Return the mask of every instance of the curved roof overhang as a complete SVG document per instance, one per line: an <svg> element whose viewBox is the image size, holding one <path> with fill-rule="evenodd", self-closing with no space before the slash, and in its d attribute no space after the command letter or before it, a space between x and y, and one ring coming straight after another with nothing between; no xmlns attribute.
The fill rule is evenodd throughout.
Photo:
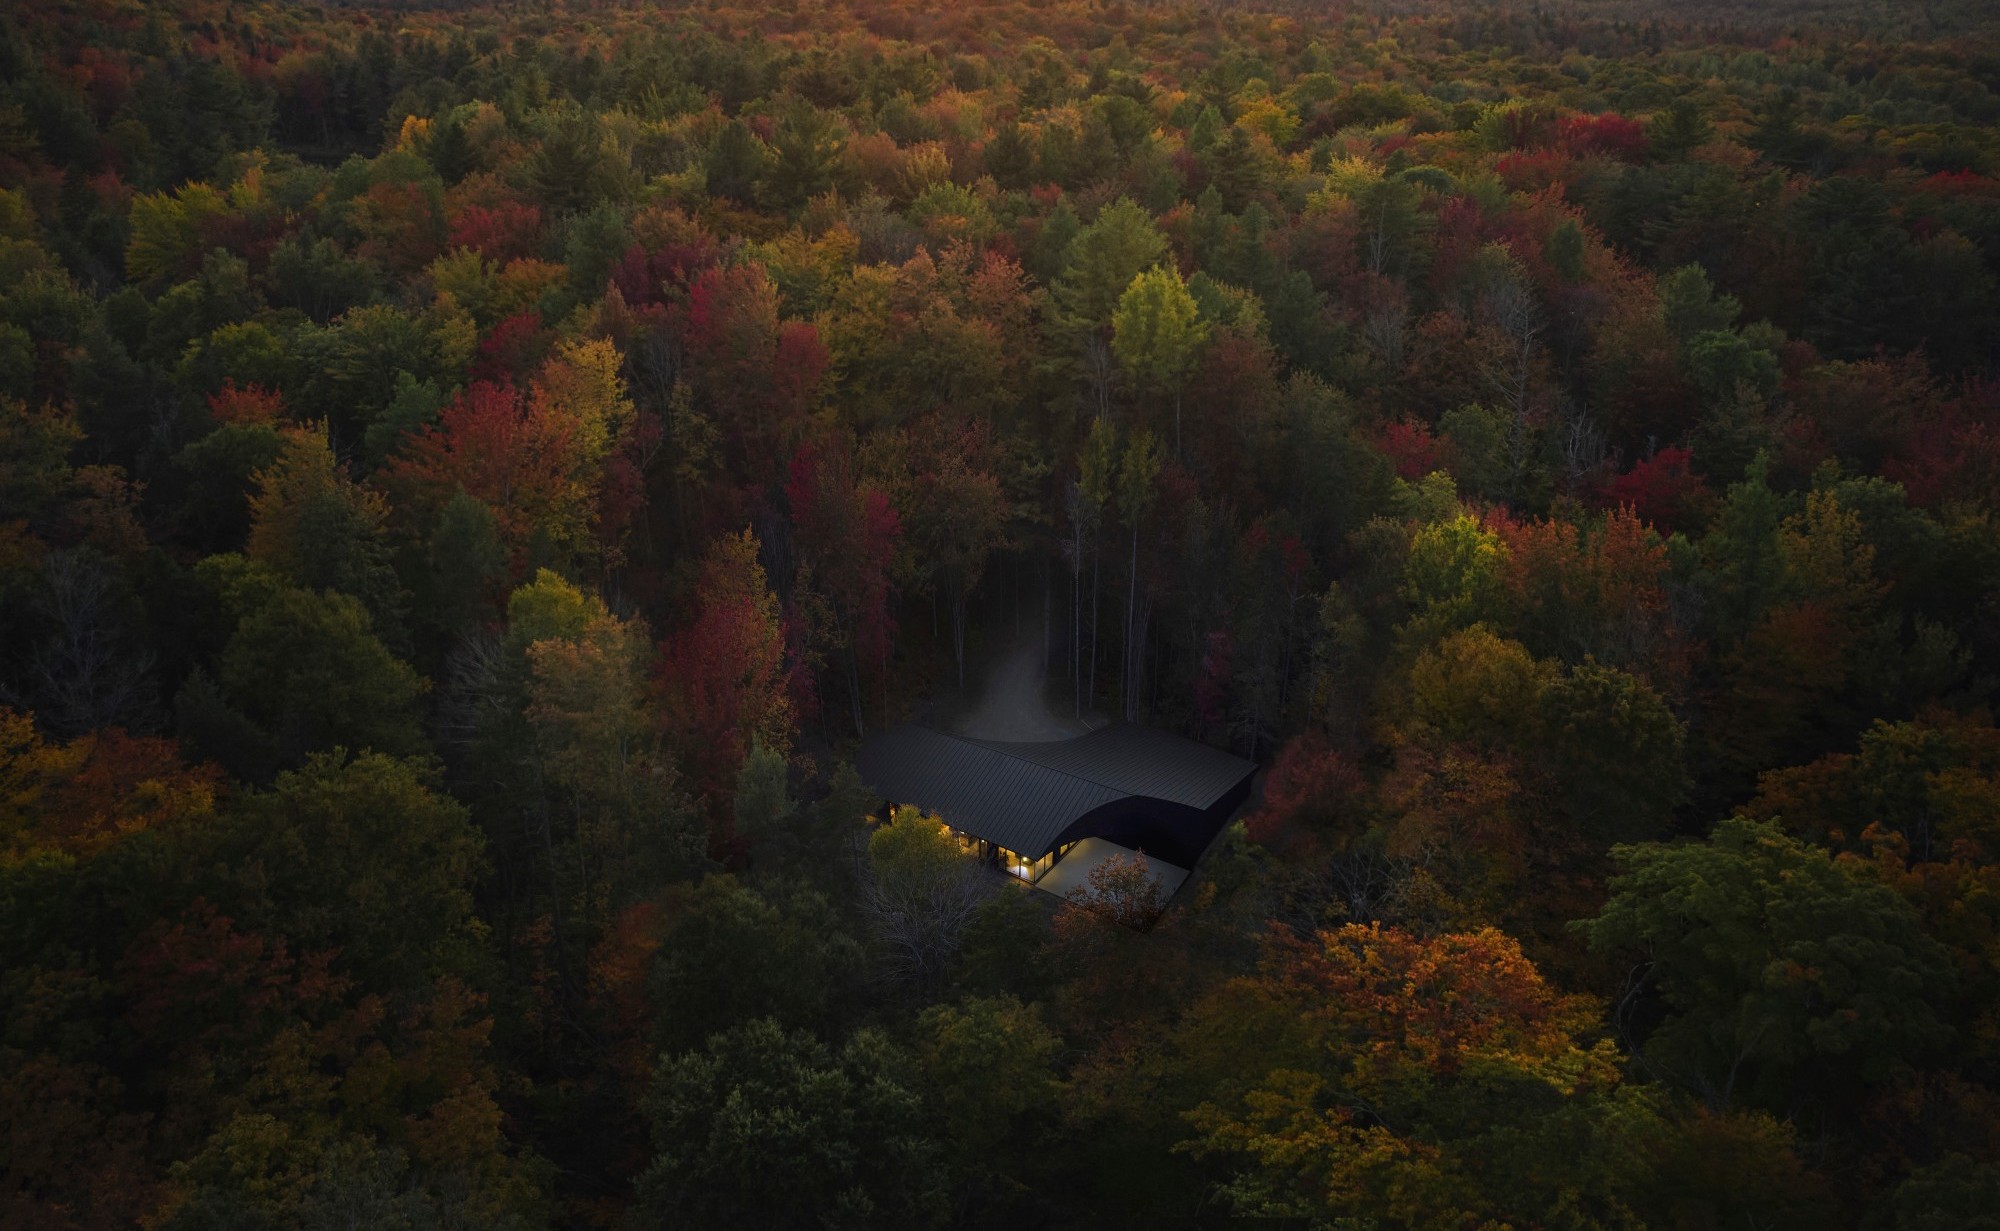
<svg viewBox="0 0 2000 1231"><path fill-rule="evenodd" d="M1243 799L1255 764L1210 747L1146 727L1121 723L1068 740L1040 744L974 740L915 726L899 727L865 741L855 763L863 780L886 799L936 813L955 828L1032 859L1084 836L1103 836L1129 845L1150 843L1159 856L1192 861L1213 831L1200 832Z"/></svg>

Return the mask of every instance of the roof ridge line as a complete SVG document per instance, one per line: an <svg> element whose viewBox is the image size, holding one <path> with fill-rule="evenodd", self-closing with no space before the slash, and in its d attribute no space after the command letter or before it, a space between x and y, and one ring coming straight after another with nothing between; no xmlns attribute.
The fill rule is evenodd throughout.
<svg viewBox="0 0 2000 1231"><path fill-rule="evenodd" d="M1112 728L1107 725L1064 740L1048 741L996 741L979 739L951 732L932 730L945 737L985 749L1056 774L1131 798L1161 798L1153 795L1143 795L1098 779L1054 766L1034 758L1012 751L1012 747L1037 743L1056 744L1069 744Z"/></svg>

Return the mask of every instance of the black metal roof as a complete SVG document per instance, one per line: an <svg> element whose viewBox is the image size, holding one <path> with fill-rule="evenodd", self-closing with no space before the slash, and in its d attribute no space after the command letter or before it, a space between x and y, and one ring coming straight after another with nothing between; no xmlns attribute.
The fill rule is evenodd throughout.
<svg viewBox="0 0 2000 1231"><path fill-rule="evenodd" d="M865 741L856 759L857 770L870 787L894 803L914 805L939 815L955 828L1027 856L1044 854L1070 825L1091 811L1128 799L1152 799L1204 811L1213 807L1255 772L1253 762L1150 727L1120 723L1065 741L1026 743L974 740L916 726L899 727Z"/></svg>

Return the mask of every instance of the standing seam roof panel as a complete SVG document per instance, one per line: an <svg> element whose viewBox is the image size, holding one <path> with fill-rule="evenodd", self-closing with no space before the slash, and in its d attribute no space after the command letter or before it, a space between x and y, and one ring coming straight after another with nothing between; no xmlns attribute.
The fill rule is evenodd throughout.
<svg viewBox="0 0 2000 1231"><path fill-rule="evenodd" d="M965 741L1133 795L1141 795L1206 809L1255 770L1253 763L1217 749L1161 731L1134 724L1118 724L1068 740L1045 743L1019 743L977 740Z"/></svg>

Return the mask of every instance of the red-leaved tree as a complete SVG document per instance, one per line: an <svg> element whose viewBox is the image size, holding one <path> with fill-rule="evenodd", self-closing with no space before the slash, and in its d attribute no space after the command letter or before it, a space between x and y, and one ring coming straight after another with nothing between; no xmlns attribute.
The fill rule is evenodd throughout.
<svg viewBox="0 0 2000 1231"><path fill-rule="evenodd" d="M790 749L794 724L785 654L785 634L776 597L770 590L753 531L720 537L708 550L702 565L692 622L665 640L657 680L661 698L660 715L668 738L710 804L715 845L728 842L728 806L738 772L753 741L782 754Z"/></svg>
<svg viewBox="0 0 2000 1231"><path fill-rule="evenodd" d="M885 493L859 481L844 439L830 442L807 441L793 457L786 489L802 562L811 572L812 585L824 596L833 629L805 631L808 638L829 644L842 661L856 731L862 728L863 671L884 672L894 629L888 608L890 588L889 572L903 528Z"/></svg>
<svg viewBox="0 0 2000 1231"><path fill-rule="evenodd" d="M403 496L406 508L439 510L458 487L491 507L518 565L538 530L558 542L575 541L589 528L591 492L577 490L574 461L575 426L526 398L512 385L478 381L462 390L445 408L437 424L425 428L387 469L385 482Z"/></svg>
<svg viewBox="0 0 2000 1231"><path fill-rule="evenodd" d="M690 375L725 438L731 470L762 491L783 479L783 460L800 434L806 413L817 403L830 360L813 325L779 320L777 289L761 265L747 264L705 269L691 285L682 328Z"/></svg>

